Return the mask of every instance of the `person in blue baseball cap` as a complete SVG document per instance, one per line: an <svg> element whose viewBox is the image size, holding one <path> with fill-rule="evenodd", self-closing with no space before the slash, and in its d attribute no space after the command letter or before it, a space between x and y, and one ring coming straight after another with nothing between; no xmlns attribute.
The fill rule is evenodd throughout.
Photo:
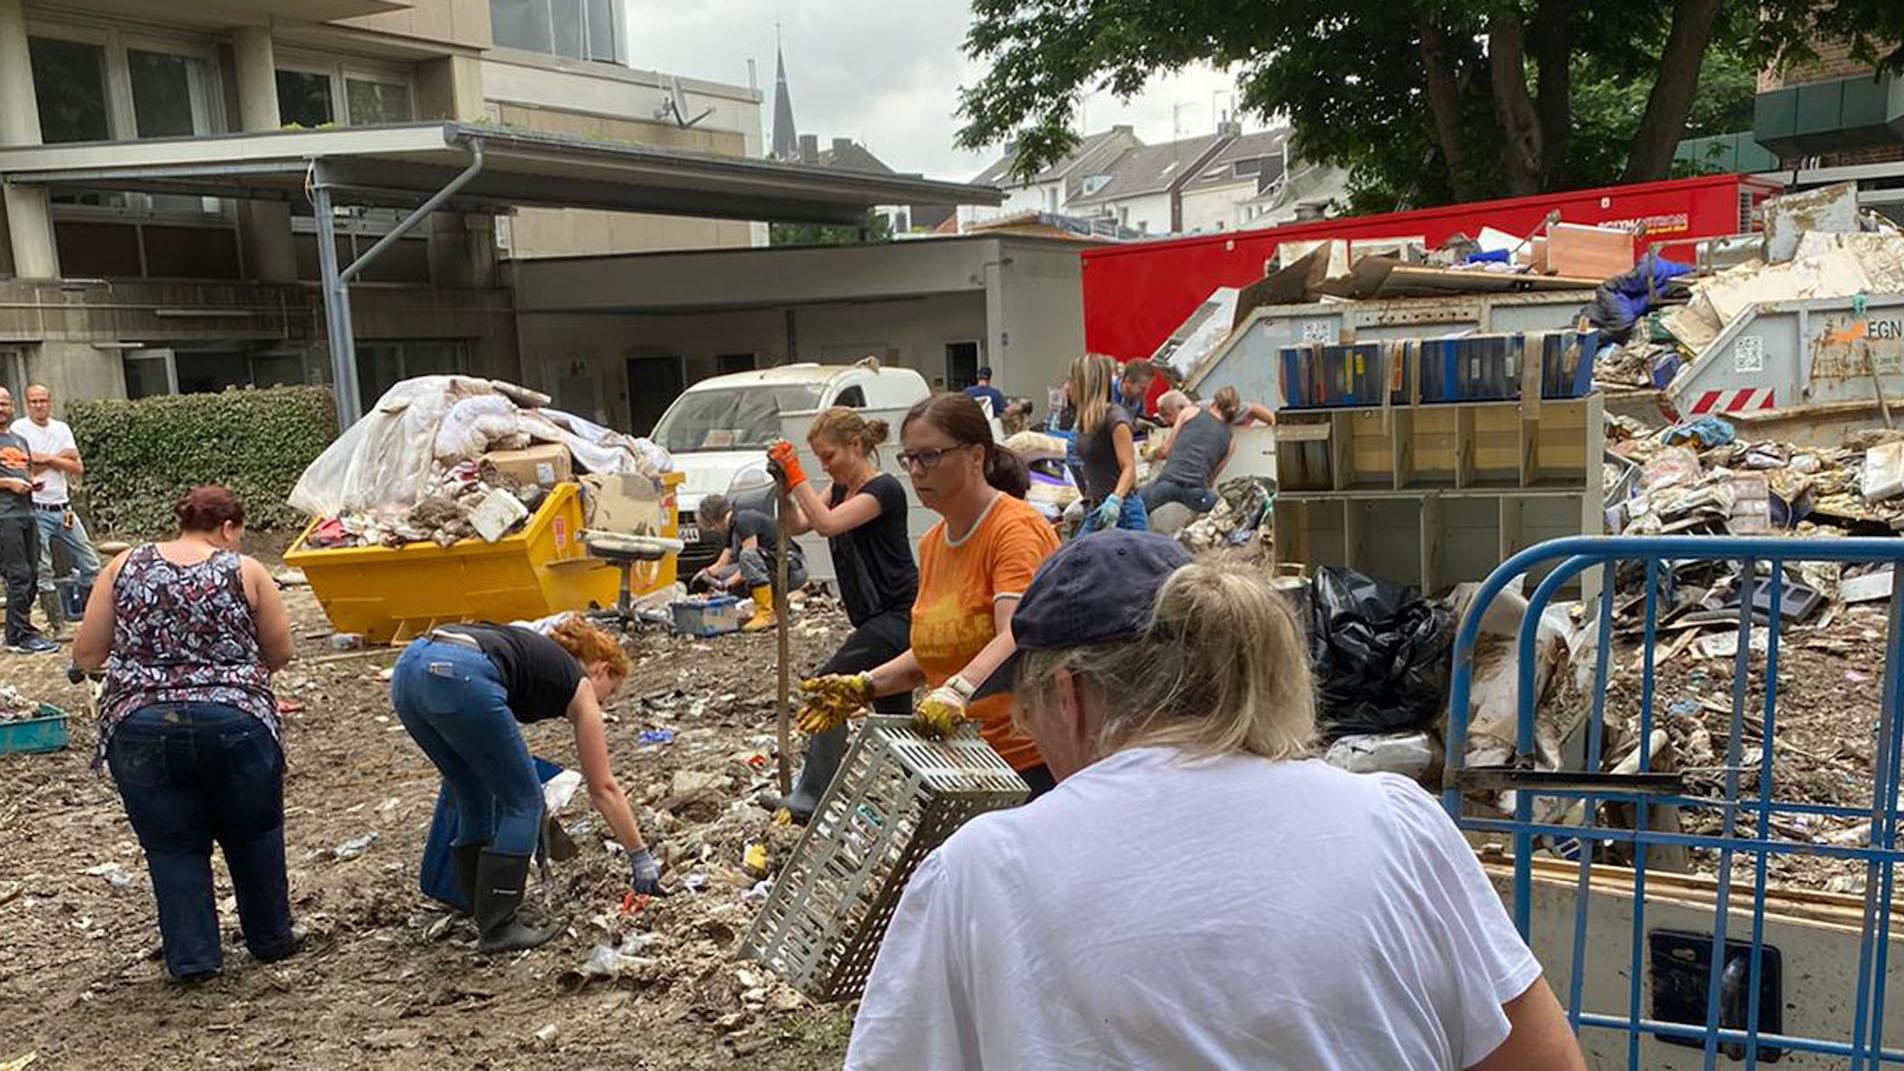
<svg viewBox="0 0 1904 1071"><path fill-rule="evenodd" d="M865 988L845 1063L849 1069L1195 1067L1342 1071L1370 1068L1584 1071L1584 1059L1563 1013L1462 834L1434 799L1406 777L1344 772L1313 758L1314 708L1308 658L1298 621L1262 572L1236 561L1195 560L1159 534L1112 530L1084 536L1054 552L1035 574L1010 622L1016 653L978 691L1007 688L1058 785L1028 805L977 816L922 861L905 888Z"/></svg>

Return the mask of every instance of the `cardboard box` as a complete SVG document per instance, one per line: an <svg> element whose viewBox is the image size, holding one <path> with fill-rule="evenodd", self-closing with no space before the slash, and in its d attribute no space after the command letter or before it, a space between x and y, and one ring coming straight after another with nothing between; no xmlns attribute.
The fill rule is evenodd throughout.
<svg viewBox="0 0 1904 1071"><path fill-rule="evenodd" d="M549 487L572 479L572 459L567 446L559 444L540 444L523 450L495 451L483 455L483 461L493 464L500 474L513 478L526 485L532 484Z"/></svg>
<svg viewBox="0 0 1904 1071"><path fill-rule="evenodd" d="M1608 228L1561 223L1556 223L1548 230L1546 253L1547 265L1554 274L1605 280L1632 270L1635 263L1634 238L1630 232Z"/></svg>

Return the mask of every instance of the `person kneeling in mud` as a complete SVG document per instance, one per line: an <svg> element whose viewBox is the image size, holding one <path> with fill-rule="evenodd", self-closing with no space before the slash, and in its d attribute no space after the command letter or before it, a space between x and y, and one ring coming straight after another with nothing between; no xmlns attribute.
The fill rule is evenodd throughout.
<svg viewBox="0 0 1904 1071"><path fill-rule="evenodd" d="M517 919L544 816L542 787L519 725L563 716L571 723L582 773L591 802L631 857L631 884L636 892L663 896L659 864L648 847L626 797L610 770L602 707L628 677L629 658L615 639L581 619L562 622L546 637L527 627L480 624L444 625L413 641L398 659L392 682L392 698L399 720L442 775L458 813L460 831L451 848L458 881L469 898L480 935L479 950L489 952L532 948L550 939L557 931L532 927Z"/></svg>

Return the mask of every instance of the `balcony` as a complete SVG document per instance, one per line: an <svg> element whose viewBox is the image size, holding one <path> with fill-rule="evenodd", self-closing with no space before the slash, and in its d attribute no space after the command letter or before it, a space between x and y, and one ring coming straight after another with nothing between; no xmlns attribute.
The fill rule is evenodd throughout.
<svg viewBox="0 0 1904 1071"><path fill-rule="evenodd" d="M1759 93L1755 102L1753 140L1782 157L1798 157L1904 143L1904 80L1887 73L1878 77L1862 75Z"/></svg>

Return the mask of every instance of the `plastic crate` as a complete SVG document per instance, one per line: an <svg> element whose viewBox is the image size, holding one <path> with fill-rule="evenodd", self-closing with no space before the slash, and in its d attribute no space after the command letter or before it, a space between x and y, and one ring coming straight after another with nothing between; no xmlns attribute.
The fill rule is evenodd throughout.
<svg viewBox="0 0 1904 1071"><path fill-rule="evenodd" d="M704 599L677 600L669 604L675 630L680 633L702 637L714 636L738 631L741 624L738 606L739 600L734 596L717 596Z"/></svg>
<svg viewBox="0 0 1904 1071"><path fill-rule="evenodd" d="M823 1001L855 999L861 993L904 885L918 862L974 815L1020 803L1030 794L1023 780L980 738L975 724L967 722L952 739L937 742L913 731L909 718L872 716L868 720L775 883L772 892L739 949L741 956L759 961L812 998Z"/></svg>
<svg viewBox="0 0 1904 1071"><path fill-rule="evenodd" d="M0 755L20 753L41 753L59 750L68 746L69 736L66 712L50 704L40 703L38 717L0 722Z"/></svg>

